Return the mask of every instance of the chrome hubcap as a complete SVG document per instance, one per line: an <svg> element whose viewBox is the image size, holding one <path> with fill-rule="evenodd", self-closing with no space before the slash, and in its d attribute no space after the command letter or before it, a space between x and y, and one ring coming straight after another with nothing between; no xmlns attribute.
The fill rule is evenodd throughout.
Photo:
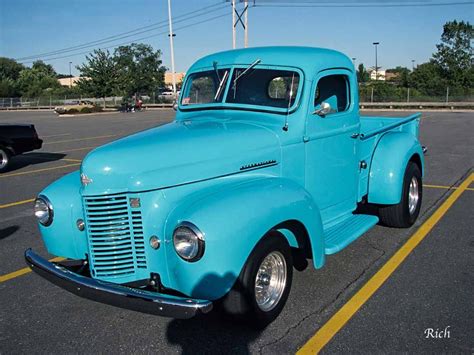
<svg viewBox="0 0 474 355"><path fill-rule="evenodd" d="M271 310L278 304L285 289L287 278L287 270L286 261L283 255L279 251L275 251L266 256L266 257L261 264L258 270L255 281L255 295L257 304L261 310L266 311L266 312Z"/></svg>
<svg viewBox="0 0 474 355"><path fill-rule="evenodd" d="M0 149L0 169L5 167L6 166L8 162L8 158L6 152Z"/></svg>
<svg viewBox="0 0 474 355"><path fill-rule="evenodd" d="M418 181L416 177L412 177L409 187L408 204L409 209L409 213L412 214L414 213L418 205L419 197Z"/></svg>

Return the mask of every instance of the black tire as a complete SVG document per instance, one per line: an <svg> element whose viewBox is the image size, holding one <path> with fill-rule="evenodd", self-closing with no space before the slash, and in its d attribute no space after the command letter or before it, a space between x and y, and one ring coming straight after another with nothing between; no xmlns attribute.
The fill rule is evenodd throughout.
<svg viewBox="0 0 474 355"><path fill-rule="evenodd" d="M2 146L0 146L0 173L5 171L7 170L11 160L11 154L9 150Z"/></svg>
<svg viewBox="0 0 474 355"><path fill-rule="evenodd" d="M400 203L394 205L380 206L379 209L379 216L382 223L387 226L401 228L407 228L413 225L419 214L422 201L422 178L420 168L413 162L409 162L405 172L401 199ZM418 190L418 197L416 207L410 211L409 203L410 199L410 186L412 179L416 179L417 184L415 190Z"/></svg>
<svg viewBox="0 0 474 355"><path fill-rule="evenodd" d="M245 322L256 328L263 328L274 320L281 312L288 298L291 287L293 271L292 258L291 250L285 238L279 232L271 232L259 241L251 253L236 282L231 290L224 298L220 300L219 305L224 314L231 317ZM264 310L257 304L255 287L257 274L260 267L265 258L271 254L283 256L285 260L286 268L286 283L279 299L270 309Z"/></svg>

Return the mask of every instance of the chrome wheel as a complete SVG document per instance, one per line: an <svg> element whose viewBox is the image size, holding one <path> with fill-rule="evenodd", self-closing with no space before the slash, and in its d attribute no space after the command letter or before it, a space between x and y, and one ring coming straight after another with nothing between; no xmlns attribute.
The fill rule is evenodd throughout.
<svg viewBox="0 0 474 355"><path fill-rule="evenodd" d="M0 149L0 170L1 170L7 166L9 158L7 152L2 149Z"/></svg>
<svg viewBox="0 0 474 355"><path fill-rule="evenodd" d="M287 267L285 258L279 251L274 251L267 255L259 267L255 281L255 294L256 302L259 308L264 311L267 312L273 309L279 302L284 292L287 281Z"/></svg>
<svg viewBox="0 0 474 355"><path fill-rule="evenodd" d="M419 199L419 189L417 177L413 176L410 182L409 189L408 201L409 213L412 214L414 213L418 205Z"/></svg>

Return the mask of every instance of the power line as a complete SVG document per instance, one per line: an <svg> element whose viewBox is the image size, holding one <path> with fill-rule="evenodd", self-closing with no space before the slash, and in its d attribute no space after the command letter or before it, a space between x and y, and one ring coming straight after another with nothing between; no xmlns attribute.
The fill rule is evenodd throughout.
<svg viewBox="0 0 474 355"><path fill-rule="evenodd" d="M95 48L102 50L113 48L120 46L129 44L146 39L168 34L168 31L164 31L155 34L139 38L137 38L132 41L125 42L117 44L112 45L107 47ZM180 27L175 29L174 32L190 27L197 25L214 20L220 18L230 15L228 12L203 20L186 25ZM74 56L86 54L90 54L91 52L89 49L88 51L77 53L46 59L43 61L45 62L72 57ZM34 60L26 62L23 62L23 64L30 64L34 62Z"/></svg>
<svg viewBox="0 0 474 355"><path fill-rule="evenodd" d="M22 61L46 57L87 48L112 42L122 39L153 31L167 26L168 20L160 21L153 24L141 27L128 31L101 39L57 50L34 55L15 59L18 61ZM184 22L197 16L203 16L213 12L224 9L223 4L213 4L208 6L174 17L175 23ZM197 13L202 12L208 9L216 6L218 7L205 13L205 14L196 15Z"/></svg>
<svg viewBox="0 0 474 355"><path fill-rule="evenodd" d="M384 4L376 3L360 3L356 4L352 3L342 3L338 4L320 3L316 4L316 3L311 4L307 3L301 4L303 3L284 4L286 3L276 4L277 3L260 4L256 3L254 7L281 8L360 8L377 7L381 8L390 7L421 7L444 6L467 5L473 5L474 1L466 1L464 2L450 2L432 3L424 2L402 3L388 3Z"/></svg>

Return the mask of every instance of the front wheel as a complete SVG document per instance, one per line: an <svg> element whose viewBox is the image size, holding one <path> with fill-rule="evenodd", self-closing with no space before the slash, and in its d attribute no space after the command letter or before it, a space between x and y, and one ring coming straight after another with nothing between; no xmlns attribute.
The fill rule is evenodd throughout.
<svg viewBox="0 0 474 355"><path fill-rule="evenodd" d="M0 147L0 172L2 172L6 171L8 167L10 162L11 156L10 152L5 147L1 146Z"/></svg>
<svg viewBox="0 0 474 355"><path fill-rule="evenodd" d="M401 200L398 204L386 206L381 206L379 209L379 217L383 224L392 227L407 228L414 224L419 214L422 200L422 178L420 169L417 164L409 161L405 172L402 193Z"/></svg>
<svg viewBox="0 0 474 355"><path fill-rule="evenodd" d="M226 314L244 320L257 327L263 327L270 323L280 314L287 300L291 287L293 266L290 248L286 240L280 233L272 232L264 237L255 247L248 259L235 284L231 290L221 301L221 306Z"/></svg>

